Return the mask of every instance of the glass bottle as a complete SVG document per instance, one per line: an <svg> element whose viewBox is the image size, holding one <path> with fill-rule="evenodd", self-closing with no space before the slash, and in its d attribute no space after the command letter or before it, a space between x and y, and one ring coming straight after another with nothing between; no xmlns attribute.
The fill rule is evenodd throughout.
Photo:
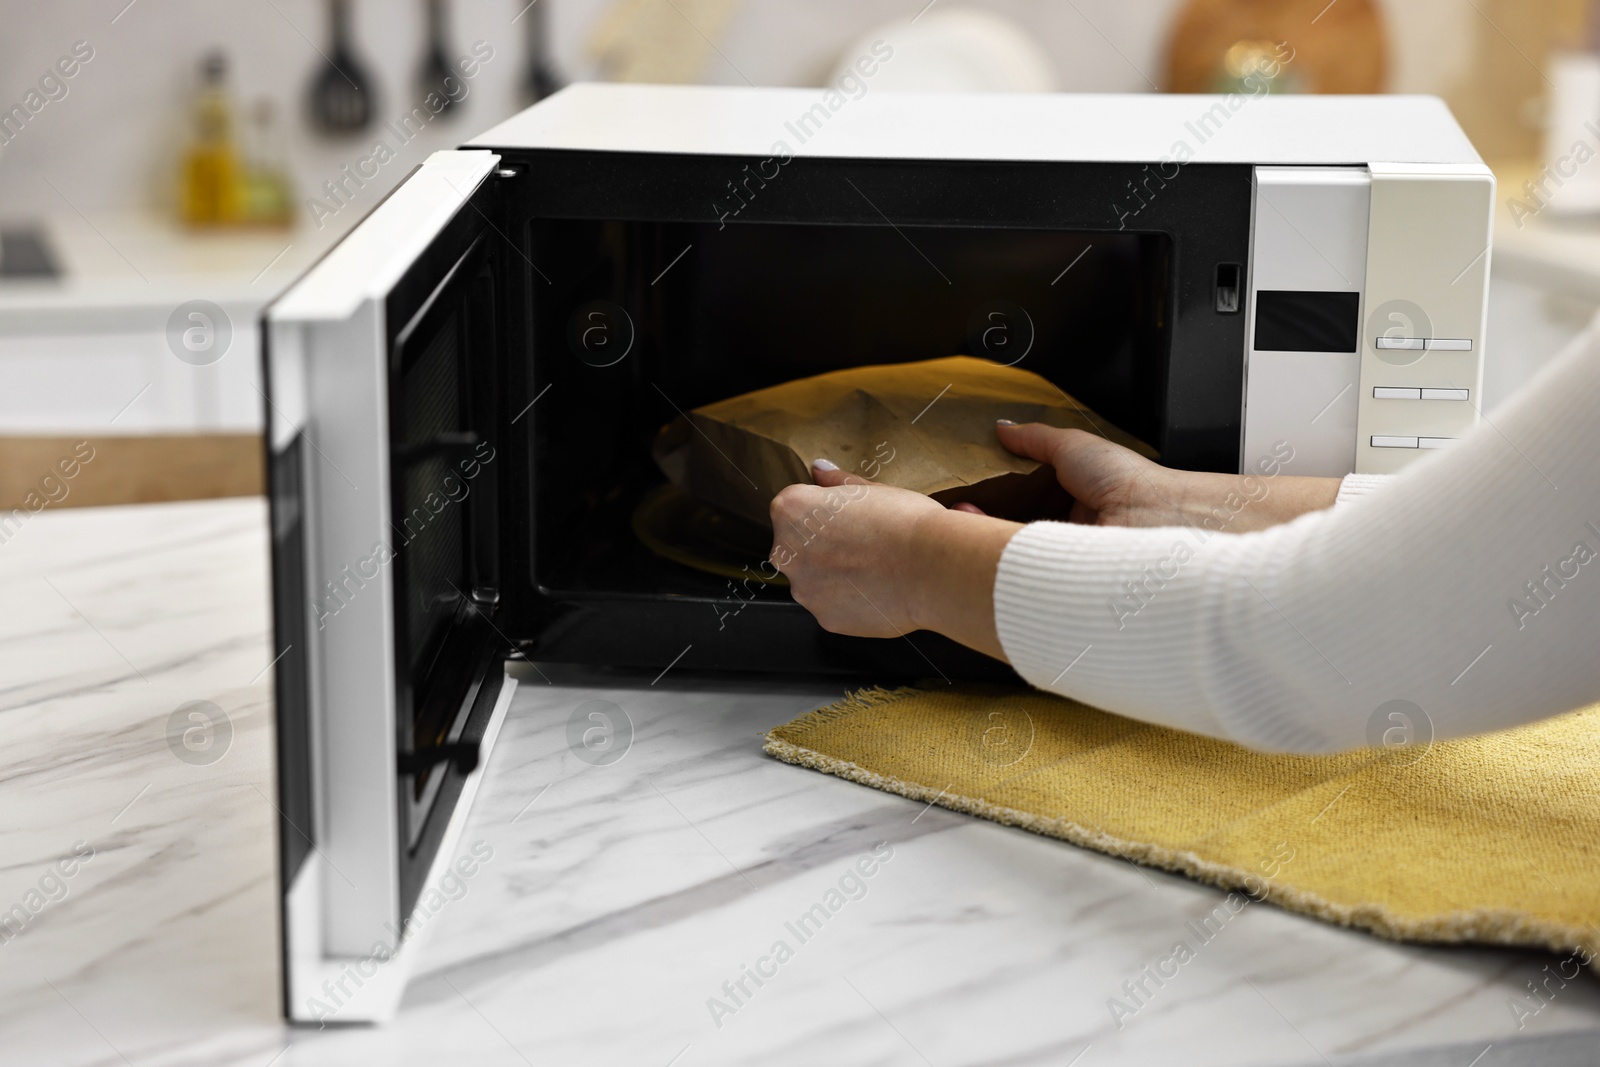
<svg viewBox="0 0 1600 1067"><path fill-rule="evenodd" d="M271 99L261 97L251 105L245 143L245 173L243 214L249 222L260 225L282 226L290 223L290 193L284 146L277 122L276 110Z"/></svg>
<svg viewBox="0 0 1600 1067"><path fill-rule="evenodd" d="M185 155L182 172L181 211L185 222L198 226L227 224L238 220L241 213L241 174L233 133L233 106L227 87L227 59L221 52L211 52L201 63L201 84L194 103L191 141Z"/></svg>

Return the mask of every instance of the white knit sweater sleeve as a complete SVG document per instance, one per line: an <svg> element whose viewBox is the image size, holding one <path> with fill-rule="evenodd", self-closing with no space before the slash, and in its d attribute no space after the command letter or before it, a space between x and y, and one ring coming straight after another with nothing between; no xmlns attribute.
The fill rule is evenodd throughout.
<svg viewBox="0 0 1600 1067"><path fill-rule="evenodd" d="M1045 523L1028 525L1007 545L997 570L994 605L999 639L1013 667L1030 683L1130 717L1269 749L1320 752L1361 746L1375 711L1393 699L1421 707L1438 738L1472 734L1532 720L1600 701L1600 340L1593 326L1524 389L1453 448L1423 457L1400 474L1344 486L1339 505L1257 533L1233 534L1194 527L1138 529Z"/></svg>
<svg viewBox="0 0 1600 1067"><path fill-rule="evenodd" d="M1370 493L1385 483L1392 476L1383 474L1365 474L1353 473L1343 478L1335 501L1335 506Z"/></svg>

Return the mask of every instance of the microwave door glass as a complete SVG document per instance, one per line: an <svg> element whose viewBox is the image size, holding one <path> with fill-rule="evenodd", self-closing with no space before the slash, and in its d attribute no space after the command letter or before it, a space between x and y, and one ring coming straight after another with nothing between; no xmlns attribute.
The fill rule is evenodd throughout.
<svg viewBox="0 0 1600 1067"><path fill-rule="evenodd" d="M388 301L395 320L409 310L391 343L389 355L390 567L394 591L397 744L401 773L398 817L402 851L401 910L409 912L464 774L475 765L470 733L478 694L492 653L505 644L492 620L500 600L498 545L500 505L496 461L503 446L496 418L496 380L501 360L495 314L498 264L504 250L491 230L475 234L463 251L452 242L441 256L418 267L435 284L401 289Z"/></svg>

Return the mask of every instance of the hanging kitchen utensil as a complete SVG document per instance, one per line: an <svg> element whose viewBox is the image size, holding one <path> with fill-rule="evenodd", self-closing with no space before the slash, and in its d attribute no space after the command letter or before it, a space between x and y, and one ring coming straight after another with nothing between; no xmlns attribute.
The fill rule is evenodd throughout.
<svg viewBox="0 0 1600 1067"><path fill-rule="evenodd" d="M531 0L512 21L524 21L527 46L527 65L522 84L523 95L527 104L536 103L562 87L549 57L547 7L551 0ZM514 0L520 4L523 0Z"/></svg>
<svg viewBox="0 0 1600 1067"><path fill-rule="evenodd" d="M445 0L425 0L427 28L427 37L424 54L418 77L418 93L429 109L442 117L449 116L459 98L463 95L464 83L452 68L448 55L445 26L449 18Z"/></svg>
<svg viewBox="0 0 1600 1067"><path fill-rule="evenodd" d="M330 135L345 135L358 132L372 123L376 109L375 93L368 75L353 53L350 38L350 0L329 0L330 44L325 63L311 84L309 100L312 122L321 131Z"/></svg>

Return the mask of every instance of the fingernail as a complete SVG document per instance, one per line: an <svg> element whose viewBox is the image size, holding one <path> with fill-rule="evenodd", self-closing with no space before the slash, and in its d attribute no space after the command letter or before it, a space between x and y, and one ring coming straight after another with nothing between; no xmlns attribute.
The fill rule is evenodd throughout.
<svg viewBox="0 0 1600 1067"><path fill-rule="evenodd" d="M818 470L831 472L839 470L838 466L830 460L823 458L818 458L813 461L813 467Z"/></svg>
<svg viewBox="0 0 1600 1067"><path fill-rule="evenodd" d="M1009 427L1019 425L1015 421L1003 418L997 420L997 425Z"/></svg>

